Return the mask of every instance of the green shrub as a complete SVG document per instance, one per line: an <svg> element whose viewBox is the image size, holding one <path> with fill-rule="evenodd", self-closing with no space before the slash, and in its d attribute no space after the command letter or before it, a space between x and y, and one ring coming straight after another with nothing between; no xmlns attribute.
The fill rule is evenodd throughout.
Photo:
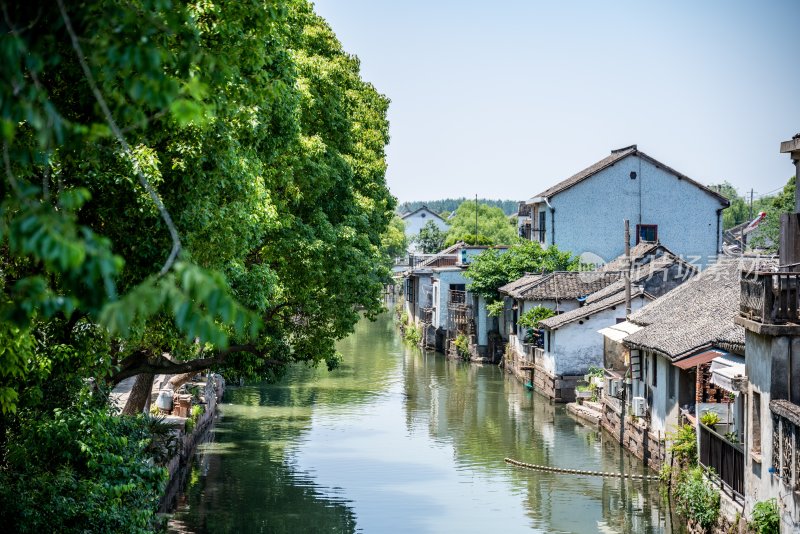
<svg viewBox="0 0 800 534"><path fill-rule="evenodd" d="M708 410L701 413L700 420L703 425L710 427L712 427L720 422L720 418L718 413L714 411Z"/></svg>
<svg viewBox="0 0 800 534"><path fill-rule="evenodd" d="M667 438L671 443L669 450L673 457L680 465L687 466L695 466L697 462L697 444L695 428L691 424L686 424L681 426L674 432L667 434Z"/></svg>
<svg viewBox="0 0 800 534"><path fill-rule="evenodd" d="M422 339L422 328L417 325L409 325L405 331L404 338L406 342L413 345L417 345Z"/></svg>
<svg viewBox="0 0 800 534"><path fill-rule="evenodd" d="M79 402L72 406L19 419L19 426L9 433L4 467L0 471L0 522L8 532L150 532L157 528L157 506L167 480L167 471L155 461L153 447L163 451L163 444L154 445L153 420L145 415L129 416L114 416L104 407L96 407L87 402Z"/></svg>
<svg viewBox="0 0 800 534"><path fill-rule="evenodd" d="M702 468L698 466L680 474L674 493L678 512L683 516L696 522L705 529L712 527L718 519L720 506L720 493L705 480Z"/></svg>
<svg viewBox="0 0 800 534"><path fill-rule="evenodd" d="M404 310L400 315L400 323L403 325L407 325L409 320L409 316L407 312Z"/></svg>
<svg viewBox="0 0 800 534"><path fill-rule="evenodd" d="M758 534L779 534L780 517L776 499L772 499L757 502L753 507L752 518L749 524L750 529L754 530Z"/></svg>
<svg viewBox="0 0 800 534"><path fill-rule="evenodd" d="M456 338L454 341L454 346L455 344L457 354L464 360L467 361L470 359L469 340L465 334L461 333Z"/></svg>

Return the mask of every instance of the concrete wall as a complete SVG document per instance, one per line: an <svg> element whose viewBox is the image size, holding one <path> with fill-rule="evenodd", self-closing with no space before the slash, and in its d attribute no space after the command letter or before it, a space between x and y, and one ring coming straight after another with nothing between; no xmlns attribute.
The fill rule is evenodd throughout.
<svg viewBox="0 0 800 534"><path fill-rule="evenodd" d="M774 464L772 452L772 436L778 430L774 428L769 404L771 399L788 399L788 390L783 386L788 375L787 362L792 352L800 357L800 338L764 336L745 330L747 353L745 361L746 375L749 381L746 403L745 426L746 430L745 449L745 516L749 516L755 503L771 498L777 498L782 521L781 532L800 532L800 503L796 493L777 477L769 472L770 467ZM753 415L754 411L754 393L760 395L760 417L761 437L760 454L754 447Z"/></svg>
<svg viewBox="0 0 800 534"><path fill-rule="evenodd" d="M617 318L625 318L625 309L623 304L615 309L611 308L599 312L584 319L567 324L552 332L549 346L545 346L545 367L554 374L579 375L586 374L590 366L603 367L603 357L604 337L597 331L616 323ZM632 311L639 310L646 302L646 298L632 298Z"/></svg>
<svg viewBox="0 0 800 534"><path fill-rule="evenodd" d="M631 155L578 184L549 198L554 211L547 209L547 230L545 244L553 244L553 230L557 248L579 254L589 251L608 261L622 254L624 250L622 221L626 218L630 220L632 245L636 242L636 224L658 224L658 239L676 253L685 257L696 256L703 259L699 262L704 265L716 254L722 237L717 212L722 206L719 200L696 186L675 176L635 155ZM638 173L635 180L630 178L631 171Z"/></svg>
<svg viewBox="0 0 800 534"><path fill-rule="evenodd" d="M446 231L450 226L429 210L420 210L420 211L403 219L405 223L405 233L408 238L412 237L418 234L421 229L431 220L443 231Z"/></svg>

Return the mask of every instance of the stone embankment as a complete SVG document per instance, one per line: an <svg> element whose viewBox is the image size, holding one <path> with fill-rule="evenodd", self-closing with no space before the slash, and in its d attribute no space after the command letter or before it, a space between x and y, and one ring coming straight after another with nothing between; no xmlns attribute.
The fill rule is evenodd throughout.
<svg viewBox="0 0 800 534"><path fill-rule="evenodd" d="M162 418L163 423L169 426L175 439L174 455L167 465L169 473L169 482L159 507L162 512L170 508L186 476L193 455L198 445L206 441L225 389L225 381L219 374L198 375L175 390L169 381L173 375L156 375L147 409L151 414ZM119 383L110 396L111 403L120 409L125 406L130 391L135 381L135 377Z"/></svg>

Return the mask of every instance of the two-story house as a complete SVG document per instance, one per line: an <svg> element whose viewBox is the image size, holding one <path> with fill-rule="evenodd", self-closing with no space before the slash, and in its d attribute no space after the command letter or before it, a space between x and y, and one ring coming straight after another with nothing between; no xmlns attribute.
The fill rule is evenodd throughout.
<svg viewBox="0 0 800 534"><path fill-rule="evenodd" d="M643 241L667 242L675 253L698 265L710 264L722 248L722 210L729 206L729 201L718 193L642 152L633 145L612 151L610 155L567 179L541 192L528 200L531 222L530 238L547 246L554 244L560 249L578 255L590 253L607 261L624 253L624 244L620 237L620 221L629 219L636 230L631 234L631 246Z"/></svg>

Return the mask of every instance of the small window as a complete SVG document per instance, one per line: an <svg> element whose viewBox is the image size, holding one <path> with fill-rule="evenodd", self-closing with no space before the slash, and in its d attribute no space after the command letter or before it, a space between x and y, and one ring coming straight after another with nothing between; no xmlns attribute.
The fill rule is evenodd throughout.
<svg viewBox="0 0 800 534"><path fill-rule="evenodd" d="M752 451L756 454L761 455L761 402L760 393L753 391L751 397L751 419Z"/></svg>
<svg viewBox="0 0 800 534"><path fill-rule="evenodd" d="M425 218L426 216L426 212L425 214L424 212L420 214L421 219L422 218Z"/></svg>
<svg viewBox="0 0 800 534"><path fill-rule="evenodd" d="M655 242L658 240L658 229L657 225L647 225L641 224L637 226L637 236L636 243L638 244L640 241Z"/></svg>
<svg viewBox="0 0 800 534"><path fill-rule="evenodd" d="M651 384L653 387L657 387L657 372L658 366L657 357L654 353L651 357L652 357L652 379Z"/></svg>
<svg viewBox="0 0 800 534"><path fill-rule="evenodd" d="M674 400L676 396L676 385L678 377L678 368L670 365L667 373L669 398L672 400Z"/></svg>

